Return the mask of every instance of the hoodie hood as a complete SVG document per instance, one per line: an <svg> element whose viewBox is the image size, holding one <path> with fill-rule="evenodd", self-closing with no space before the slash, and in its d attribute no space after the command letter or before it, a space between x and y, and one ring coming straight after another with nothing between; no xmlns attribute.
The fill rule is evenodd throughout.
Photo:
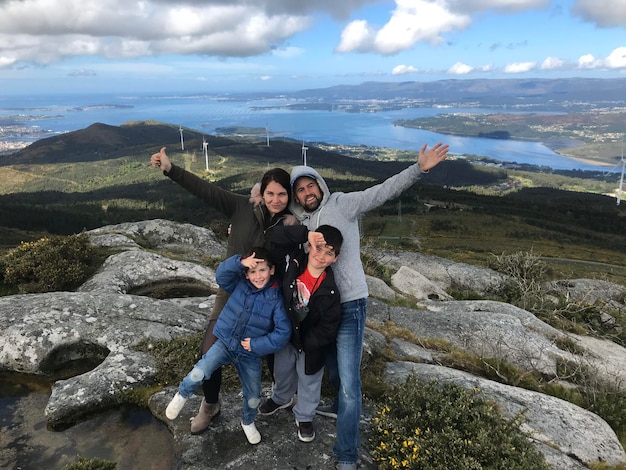
<svg viewBox="0 0 626 470"><path fill-rule="evenodd" d="M322 200L319 207L314 212L319 211L326 203L330 195L329 189L325 181L316 170L311 167L303 165L293 166L290 177L292 194L294 185L297 179L301 177L308 177L316 180L322 194ZM293 193L289 208L291 213L295 215L298 220L303 220L306 216L305 209L298 203L294 194Z"/></svg>

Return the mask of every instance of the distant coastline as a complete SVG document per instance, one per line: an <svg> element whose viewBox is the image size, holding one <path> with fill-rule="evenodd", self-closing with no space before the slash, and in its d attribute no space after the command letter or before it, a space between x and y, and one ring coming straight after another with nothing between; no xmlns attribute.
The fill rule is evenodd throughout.
<svg viewBox="0 0 626 470"><path fill-rule="evenodd" d="M6 102L0 110L0 122L11 126L0 127L0 153L12 152L40 139L66 132L83 129L96 122L112 125L118 125L132 121L157 121L195 130L208 135L217 134L226 129L253 129L247 136L261 140L283 137L309 143L326 142L341 146L360 146L396 149L400 151L417 152L424 143L432 145L439 141L450 143L452 151L461 154L484 156L502 162L512 162L556 169L593 171L608 169L613 161L617 172L618 150L607 156L590 147L575 148L581 141L561 134L542 135L532 139L510 132L511 139L481 138L461 127L445 129L440 127L410 128L394 125L398 120L431 119L444 113L456 115L466 120L471 116L488 115L489 110L474 107L462 108L435 106L408 107L394 106L392 100L376 105L366 99L359 103L359 112L347 112L339 106L330 112L324 105L314 109L286 109L286 105L306 101L306 98L275 98L228 100L218 97L203 96L196 98L181 99L177 96L119 97L93 95L72 97L68 102L66 97L53 96L28 107L22 102ZM495 131L501 128L483 127L479 131ZM381 108L395 108L386 111Z"/></svg>

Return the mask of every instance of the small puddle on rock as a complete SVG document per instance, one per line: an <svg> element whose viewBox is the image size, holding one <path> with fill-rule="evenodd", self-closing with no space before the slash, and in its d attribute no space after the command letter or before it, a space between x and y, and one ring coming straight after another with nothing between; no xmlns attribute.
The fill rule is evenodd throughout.
<svg viewBox="0 0 626 470"><path fill-rule="evenodd" d="M177 468L171 434L165 425L151 415L149 410L133 406L124 406L95 415L62 431L48 430L44 412L51 390L51 382L35 376L0 372L0 468L20 470L41 469L60 470L80 457L101 459L116 462L116 470L128 470L140 468L163 470Z"/></svg>

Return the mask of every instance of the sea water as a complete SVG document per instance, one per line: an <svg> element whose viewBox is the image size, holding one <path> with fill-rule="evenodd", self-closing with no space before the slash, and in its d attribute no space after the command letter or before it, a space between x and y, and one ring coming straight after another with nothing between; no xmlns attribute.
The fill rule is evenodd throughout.
<svg viewBox="0 0 626 470"><path fill-rule="evenodd" d="M291 138L307 144L323 143L353 146L361 145L419 151L423 144L433 145L442 142L449 144L451 154L484 156L504 162L514 162L567 170L620 171L622 166L609 167L585 163L559 155L542 143L536 142L444 135L420 129L412 129L394 125L395 120L429 117L444 113L490 113L494 111L477 108L405 108L399 110L357 113L344 111L300 110L284 109L286 105L303 102L290 99L252 100L235 100L228 96L194 95L190 96L168 95L68 95L16 97L0 97L0 120L5 123L13 121L29 127L37 126L42 130L41 137L81 129L97 122L112 125L119 125L126 122L153 120L193 129L211 135L220 127L234 126L267 129L271 139L277 136Z"/></svg>

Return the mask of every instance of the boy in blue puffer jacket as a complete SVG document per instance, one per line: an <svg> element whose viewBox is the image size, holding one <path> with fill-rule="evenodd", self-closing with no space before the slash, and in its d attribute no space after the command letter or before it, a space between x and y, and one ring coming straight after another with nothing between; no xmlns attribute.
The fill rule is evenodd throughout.
<svg viewBox="0 0 626 470"><path fill-rule="evenodd" d="M265 248L255 247L247 256L235 255L227 259L218 266L215 279L222 289L231 294L215 325L213 333L218 339L195 365L189 373L181 382L177 392L167 407L166 416L171 420L176 418L187 400L201 384L205 377L209 377L218 367L231 363L235 365L242 384L243 396L243 407L241 425L250 444L260 443L261 437L254 423L260 401L261 387L261 371L262 357L280 350L288 343L291 333L291 323L285 311L280 284L274 277L274 264Z"/></svg>

